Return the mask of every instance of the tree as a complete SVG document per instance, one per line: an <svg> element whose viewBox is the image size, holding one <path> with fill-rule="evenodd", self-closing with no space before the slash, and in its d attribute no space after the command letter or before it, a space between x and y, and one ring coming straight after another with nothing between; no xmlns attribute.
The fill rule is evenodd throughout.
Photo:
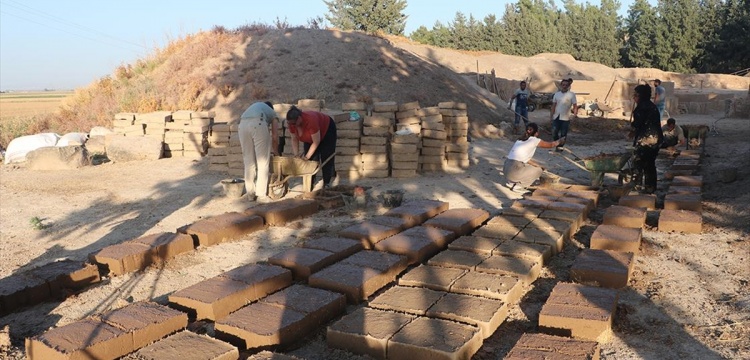
<svg viewBox="0 0 750 360"><path fill-rule="evenodd" d="M336 0L324 1L330 13L326 15L326 19L335 27L345 30L358 30L370 33L381 31L388 34L399 35L403 35L407 16L402 13L407 5L405 0Z"/></svg>
<svg viewBox="0 0 750 360"><path fill-rule="evenodd" d="M726 72L729 73L742 70L750 67L748 60L750 57L750 32L750 1L742 0L727 0L720 13L721 19L723 25L719 31L715 40L707 45L707 64L709 64L708 71Z"/></svg>
<svg viewBox="0 0 750 360"><path fill-rule="evenodd" d="M624 46L621 50L621 62L623 66L630 67L654 67L655 63L653 51L657 43L664 43L660 40L663 32L660 28L661 23L657 16L656 9L649 4L646 0L635 0L628 11L628 16L625 20L625 41Z"/></svg>
<svg viewBox="0 0 750 360"><path fill-rule="evenodd" d="M698 54L698 48L701 38L700 22L698 0L659 0L657 7L661 20L664 24L662 42L657 41L654 50L654 60L657 67L664 70L679 72L694 72L693 64Z"/></svg>
<svg viewBox="0 0 750 360"><path fill-rule="evenodd" d="M520 0L517 4L507 6L503 16L504 32L508 38L507 47L503 52L516 55L529 56L545 52L561 52L569 49L564 32L559 30L560 20L560 14L552 2L545 2L541 0Z"/></svg>

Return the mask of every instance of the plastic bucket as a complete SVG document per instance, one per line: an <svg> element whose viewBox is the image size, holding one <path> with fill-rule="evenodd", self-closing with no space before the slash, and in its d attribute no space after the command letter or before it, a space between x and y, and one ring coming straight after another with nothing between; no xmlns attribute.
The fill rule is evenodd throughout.
<svg viewBox="0 0 750 360"><path fill-rule="evenodd" d="M245 187L245 183L243 179L225 179L221 181L224 193L227 197L234 198L238 198L242 196L244 192Z"/></svg>

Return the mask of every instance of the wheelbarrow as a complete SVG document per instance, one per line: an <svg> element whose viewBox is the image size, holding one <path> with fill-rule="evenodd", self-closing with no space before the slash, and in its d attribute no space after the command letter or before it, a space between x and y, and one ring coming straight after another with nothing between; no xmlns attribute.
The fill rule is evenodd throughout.
<svg viewBox="0 0 750 360"><path fill-rule="evenodd" d="M333 154L321 163L289 156L273 156L271 167L272 175L268 193L270 198L276 200L281 198L287 194L289 186L288 181L293 177L302 177L303 181L303 191L307 193L312 191L312 179L322 168L326 164L333 158L335 154Z"/></svg>
<svg viewBox="0 0 750 360"><path fill-rule="evenodd" d="M603 153L595 156L584 158L579 157L567 148L561 148L565 151L571 154L574 158L573 160L563 155L564 158L578 167L590 173L591 181L591 185L595 187L601 187L605 173L618 173L618 184L630 182L634 176L633 155L632 151L625 153L605 154Z"/></svg>

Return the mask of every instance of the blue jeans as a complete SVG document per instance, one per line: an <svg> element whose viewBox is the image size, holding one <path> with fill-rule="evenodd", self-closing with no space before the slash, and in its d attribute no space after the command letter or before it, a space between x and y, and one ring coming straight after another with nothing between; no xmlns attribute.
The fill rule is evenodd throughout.
<svg viewBox="0 0 750 360"><path fill-rule="evenodd" d="M553 140L557 140L561 138L566 137L569 127L570 121L564 121L559 119L559 117L552 121L552 126Z"/></svg>
<svg viewBox="0 0 750 360"><path fill-rule="evenodd" d="M517 126L519 125L521 120L523 119L524 124L527 125L528 123L528 108L526 107L522 107L516 106L515 111L516 115L515 116L515 120L514 124Z"/></svg>
<svg viewBox="0 0 750 360"><path fill-rule="evenodd" d="M658 110L660 115L659 119L661 120L663 117L664 112L665 108L665 104L663 103L659 104L656 104Z"/></svg>

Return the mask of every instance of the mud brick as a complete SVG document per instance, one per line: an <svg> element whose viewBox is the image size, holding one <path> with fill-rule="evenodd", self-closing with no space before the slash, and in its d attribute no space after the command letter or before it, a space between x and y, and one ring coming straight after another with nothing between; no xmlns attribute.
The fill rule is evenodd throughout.
<svg viewBox="0 0 750 360"><path fill-rule="evenodd" d="M394 235L400 232L400 228L396 227L378 224L371 221L363 221L363 222L350 226L339 231L338 235L342 237L354 239L360 241L364 248L371 249L379 242L386 238Z"/></svg>
<svg viewBox="0 0 750 360"><path fill-rule="evenodd" d="M384 102L374 102L372 105L372 111L379 112L394 112L398 111L398 104L394 101L386 101Z"/></svg>
<svg viewBox="0 0 750 360"><path fill-rule="evenodd" d="M576 229L580 227L583 222L583 218L582 214L575 212L570 212L554 210L545 210L539 214L539 218L544 219L562 220L565 221L570 222L572 226Z"/></svg>
<svg viewBox="0 0 750 360"><path fill-rule="evenodd" d="M130 242L143 244L148 246L154 250L154 254L158 257L152 261L155 263L163 262L174 257L179 254L194 250L193 240L189 235L166 232L157 234L149 235L130 241Z"/></svg>
<svg viewBox="0 0 750 360"><path fill-rule="evenodd" d="M54 298L58 297L62 295L62 289L80 290L90 285L101 281L100 275L95 265L66 259L67 260L58 261L46 264L40 267L30 270L28 274L34 277L44 280L48 284L50 295Z"/></svg>
<svg viewBox="0 0 750 360"><path fill-rule="evenodd" d="M667 194L701 194L701 188L696 186L670 186L668 189Z"/></svg>
<svg viewBox="0 0 750 360"><path fill-rule="evenodd" d="M389 162L371 162L363 161L362 166L364 173L367 173L376 170L376 172L382 170L389 170ZM375 152L366 151L365 149L361 149L363 154L372 154ZM383 149L382 154L385 154L385 149Z"/></svg>
<svg viewBox="0 0 750 360"><path fill-rule="evenodd" d="M509 226L497 224L486 224L473 232L472 235L475 236L492 238L502 240L507 240L511 239L519 233L524 227L518 226Z"/></svg>
<svg viewBox="0 0 750 360"><path fill-rule="evenodd" d="M378 271L391 273L395 277L406 268L406 259L404 256L377 251L367 250L363 250L342 260L341 263L346 263L362 267L370 268Z"/></svg>
<svg viewBox="0 0 750 360"><path fill-rule="evenodd" d="M570 222L562 220L549 219L537 218L529 223L526 227L529 228L533 228L545 230L552 230L559 233L563 234L564 240L568 240L572 238L575 233L577 232L578 228L573 226Z"/></svg>
<svg viewBox="0 0 750 360"><path fill-rule="evenodd" d="M544 228L535 228L527 227L517 234L513 239L514 240L529 243L540 244L549 246L553 255L555 255L562 251L564 244L564 235L552 229Z"/></svg>
<svg viewBox="0 0 750 360"><path fill-rule="evenodd" d="M417 146L417 144L403 144L394 143L390 144L391 153L395 154L399 154L403 153L408 154L416 153L418 151Z"/></svg>
<svg viewBox="0 0 750 360"><path fill-rule="evenodd" d="M6 278L0 279L0 314L9 313L19 308L26 306L40 303L50 298L50 285L42 279L33 276L22 274L14 274Z"/></svg>
<svg viewBox="0 0 750 360"><path fill-rule="evenodd" d="M441 248L436 242L424 237L409 236L401 234L397 234L381 241L374 245L375 250L406 256L409 264L419 263L436 254Z"/></svg>
<svg viewBox="0 0 750 360"><path fill-rule="evenodd" d="M336 150L336 154L338 155L351 156L356 156L360 154L360 151L359 146L337 146ZM345 139L340 139L343 140L347 140Z"/></svg>
<svg viewBox="0 0 750 360"><path fill-rule="evenodd" d="M263 228L263 218L249 213L231 212L201 220L194 223L178 229L178 232L189 234L196 240L200 246L211 246L223 242L236 239Z"/></svg>
<svg viewBox="0 0 750 360"><path fill-rule="evenodd" d="M513 257L492 255L476 266L476 271L495 274L507 275L519 278L526 285L530 284L537 279L541 271L541 263L526 259Z"/></svg>
<svg viewBox="0 0 750 360"><path fill-rule="evenodd" d="M401 231L411 228L418 224L411 223L409 219L406 219L382 215L378 215L368 220L370 222L380 225L397 228Z"/></svg>
<svg viewBox="0 0 750 360"><path fill-rule="evenodd" d="M423 138L422 141L422 148L427 147L444 148L446 143L442 140L427 138Z"/></svg>
<svg viewBox="0 0 750 360"><path fill-rule="evenodd" d="M132 336L132 345L134 349L139 349L168 335L176 332L186 327L188 323L188 317L186 313L161 305L150 302L137 302L119 309L113 310L105 313L98 316L99 320L119 329Z"/></svg>
<svg viewBox="0 0 750 360"><path fill-rule="evenodd" d="M362 137L360 140L360 144L363 145L370 145L383 146L383 147L388 143L387 138L381 137Z"/></svg>
<svg viewBox="0 0 750 360"><path fill-rule="evenodd" d="M532 208L547 209L552 202L548 200L544 200L540 199L539 200L529 199L524 199L520 200L517 200L512 203L511 208Z"/></svg>
<svg viewBox="0 0 750 360"><path fill-rule="evenodd" d="M552 196L545 196L534 194L530 195L524 195L524 200L541 201L545 202L549 202L549 203L557 201L560 197Z"/></svg>
<svg viewBox="0 0 750 360"><path fill-rule="evenodd" d="M608 225L614 225L633 228L641 228L644 226L647 213L645 209L638 209L624 206L614 205L606 209L603 219L603 224Z"/></svg>
<svg viewBox="0 0 750 360"><path fill-rule="evenodd" d="M300 358L293 356L273 352L264 350L248 357L246 360L301 360Z"/></svg>
<svg viewBox="0 0 750 360"><path fill-rule="evenodd" d="M290 269L296 279L301 279L305 280L313 273L318 271L323 268L332 264L338 260L334 253L328 251L306 248L291 248L269 257L267 261L272 264L281 266Z"/></svg>
<svg viewBox="0 0 750 360"><path fill-rule="evenodd" d="M362 154L361 157L362 162L371 163L377 163L388 162L388 157L387 155L382 153L377 153L379 154Z"/></svg>
<svg viewBox="0 0 750 360"><path fill-rule="evenodd" d="M513 240L508 240L503 242L491 252L492 255L516 257L526 259L543 264L548 261L552 254L551 246L543 244L530 243Z"/></svg>
<svg viewBox="0 0 750 360"><path fill-rule="evenodd" d="M370 170L364 169L361 174L365 177L372 178L386 178L390 175L388 170Z"/></svg>
<svg viewBox="0 0 750 360"><path fill-rule="evenodd" d="M443 132L447 129L445 129L445 125L441 122L423 121L421 124L423 130L432 131L438 131Z"/></svg>
<svg viewBox="0 0 750 360"><path fill-rule="evenodd" d="M237 348L227 343L210 337L206 335L201 335L188 331L181 331L157 342L141 349L136 352L134 356L139 359L146 360L179 360L198 359L221 360L235 360L239 358L239 353ZM189 349L189 354L186 354L186 349Z"/></svg>
<svg viewBox="0 0 750 360"><path fill-rule="evenodd" d="M536 208L504 208L501 214L506 217L523 217L532 220L538 217L544 210Z"/></svg>
<svg viewBox="0 0 750 360"><path fill-rule="evenodd" d="M26 356L31 360L40 359L44 360L73 359L114 359L125 355L135 350L133 347L132 336L108 324L92 319L85 319L70 324L49 330L43 334L25 339Z"/></svg>
<svg viewBox="0 0 750 360"><path fill-rule="evenodd" d="M692 170L694 171L700 169L700 161L696 159L697 160L689 159L676 159L669 170Z"/></svg>
<svg viewBox="0 0 750 360"><path fill-rule="evenodd" d="M412 134L404 135L395 134L392 138L391 140L391 144L418 144L419 142L419 138L416 134Z"/></svg>
<svg viewBox="0 0 750 360"><path fill-rule="evenodd" d="M588 284L596 284L599 286L618 289L627 286L634 264L634 254L629 252L623 252L610 250L588 249L584 249L576 258L571 268L571 278L578 282Z"/></svg>
<svg viewBox="0 0 750 360"><path fill-rule="evenodd" d="M666 194L664 201L664 210L687 210L696 212L701 213L702 209L701 198L701 194Z"/></svg>
<svg viewBox="0 0 750 360"><path fill-rule="evenodd" d="M424 225L452 231L460 236L469 234L471 232L483 223L489 218L489 214L487 211L480 209L475 209L466 208L462 209L450 209L426 221Z"/></svg>
<svg viewBox="0 0 750 360"><path fill-rule="evenodd" d="M107 267L111 275L119 275L143 269L150 265L155 257L154 252L149 246L139 243L127 242L108 246L89 256L93 262L104 265Z"/></svg>
<svg viewBox="0 0 750 360"><path fill-rule="evenodd" d="M329 251L335 254L336 262L351 255L363 249L361 242L353 239L334 237L322 237L322 238L307 240L300 246L307 248Z"/></svg>
<svg viewBox="0 0 750 360"><path fill-rule="evenodd" d="M599 343L595 341L589 341L573 339L567 337L555 336L538 333L532 334L528 333L524 333L504 359L509 360L550 359L587 359L598 360L600 352Z"/></svg>
<svg viewBox="0 0 750 360"><path fill-rule="evenodd" d="M391 132L391 128L389 127L369 127L365 126L362 130L362 134L366 136L376 136L385 137L389 136Z"/></svg>
<svg viewBox="0 0 750 360"><path fill-rule="evenodd" d="M437 139L442 140L446 140L447 138L447 133L444 131L423 129L421 132L422 137L425 138ZM423 122L423 126L424 128L424 124Z"/></svg>
<svg viewBox="0 0 750 360"><path fill-rule="evenodd" d="M376 297L368 303L368 307L384 310L389 310L407 313L407 314L424 315L430 307L436 303L439 299L446 295L446 292L433 290L427 288L399 286L394 286L384 292Z"/></svg>
<svg viewBox="0 0 750 360"><path fill-rule="evenodd" d="M468 271L466 274L458 279L451 285L450 292L473 295L487 298L500 300L507 304L513 304L520 300L523 293L523 284L518 277L498 274L485 273L474 271Z"/></svg>
<svg viewBox="0 0 750 360"><path fill-rule="evenodd" d="M389 359L432 360L469 359L480 348L483 341L481 331L476 327L447 320L419 317L403 327L388 341L386 353ZM435 336L435 329L441 329L441 336Z"/></svg>
<svg viewBox="0 0 750 360"><path fill-rule="evenodd" d="M217 320L225 317L230 313L240 308L250 302L256 300L255 291L253 286L247 283L220 276L207 279L194 285L175 292L169 295L169 301L174 307L188 312L198 320L204 319Z"/></svg>
<svg viewBox="0 0 750 360"><path fill-rule="evenodd" d="M358 129L356 130L337 130L337 134L339 138L342 138L347 139L345 138L354 139L359 139L362 133L362 131Z"/></svg>
<svg viewBox="0 0 750 360"><path fill-rule="evenodd" d="M238 345L242 350L289 343L294 341L313 329L314 323L303 313L292 309L261 302L256 302L245 307L216 322L215 327L216 337Z"/></svg>
<svg viewBox="0 0 750 360"><path fill-rule="evenodd" d="M396 208L390 210L383 215L398 217L409 220L411 223L418 224L422 224L428 219L448 210L449 206L448 202L444 202L433 200L417 200L413 201L410 201Z"/></svg>
<svg viewBox="0 0 750 360"><path fill-rule="evenodd" d="M445 150L444 147L437 148L429 147L423 147L421 150L421 155L433 156L443 158L445 154Z"/></svg>
<svg viewBox="0 0 750 360"><path fill-rule="evenodd" d="M489 255L475 253L466 251L452 250L449 249L441 252L432 258L428 260L428 265L439 266L453 268L472 270L479 264L486 259Z"/></svg>
<svg viewBox="0 0 750 360"><path fill-rule="evenodd" d="M558 202L563 202L579 204L585 206L585 214L587 214L596 207L596 205L593 199L581 197L570 196L566 195L557 199Z"/></svg>
<svg viewBox="0 0 750 360"><path fill-rule="evenodd" d="M313 323L313 327L319 326L338 316L344 312L346 305L346 296L340 293L312 287L300 284L295 284L260 300L261 302L301 312ZM298 336L305 336L305 334L301 334Z"/></svg>
<svg viewBox="0 0 750 360"><path fill-rule="evenodd" d="M671 186L693 186L702 187L703 182L702 180L702 176L695 176L684 175L680 176L675 176L672 180Z"/></svg>
<svg viewBox="0 0 750 360"><path fill-rule="evenodd" d="M598 190L587 190L583 189L577 190L575 186L571 186L568 190L565 191L565 197L575 197L587 199L592 200L595 208L598 204L600 195ZM588 186L585 187L588 188Z"/></svg>
<svg viewBox="0 0 750 360"><path fill-rule="evenodd" d="M611 250L625 252L638 253L640 244L642 237L642 229L638 228L629 228L612 225L599 225L591 236L590 243L590 249Z"/></svg>
<svg viewBox="0 0 750 360"><path fill-rule="evenodd" d="M416 317L412 315L374 309L365 307L358 309L327 327L326 339L328 346L346 350L358 354L368 355L376 359L386 359L386 352L388 341L393 335L407 324L413 321Z"/></svg>
<svg viewBox="0 0 750 360"><path fill-rule="evenodd" d="M469 149L469 144L467 143L462 144L448 143L450 144L446 144L446 150L447 152L460 153L467 153Z"/></svg>
<svg viewBox="0 0 750 360"><path fill-rule="evenodd" d="M278 290L291 285L292 279L292 275L290 271L282 267L265 264L247 264L249 265L240 266L219 275L221 277L243 282L253 286L253 295L254 299L259 299Z"/></svg>
<svg viewBox="0 0 750 360"><path fill-rule="evenodd" d="M386 145L360 145L359 149L361 153L366 154L387 154L387 149ZM366 162L364 162L365 169L369 168L373 168L374 164Z"/></svg>
<svg viewBox="0 0 750 360"><path fill-rule="evenodd" d="M475 296L463 294L455 294L449 293L440 299L432 306L427 310L426 315L430 317L456 321L470 324L479 327L484 340L494 333L497 329L508 316L508 305L504 302L500 300L483 298Z"/></svg>
<svg viewBox="0 0 750 360"><path fill-rule="evenodd" d="M680 176L692 176L696 174L696 170L670 170L665 172L664 177L665 179L669 180L673 180L675 177Z"/></svg>
<svg viewBox="0 0 750 360"><path fill-rule="evenodd" d="M539 328L545 332L554 335L569 336L574 338L601 342L607 342L610 338L612 333L611 326L618 299L618 290L567 283L558 283L553 289L549 297L543 306L539 315Z"/></svg>
<svg viewBox="0 0 750 360"><path fill-rule="evenodd" d="M658 230L662 232L671 232L671 231L687 233L701 233L702 229L702 218L701 213L687 210L670 210L661 210L659 215L658 226Z"/></svg>
<svg viewBox="0 0 750 360"><path fill-rule="evenodd" d="M557 211L563 211L567 212L580 213L583 219L584 218L588 217L588 206L583 204L576 203L570 202L556 201L550 203L547 208L548 210Z"/></svg>
<svg viewBox="0 0 750 360"><path fill-rule="evenodd" d="M267 225L272 226L282 226L288 222L296 220L313 215L318 211L318 205L316 201L307 199L286 199L281 201L258 205L245 211L245 214L252 215L258 215L262 217Z"/></svg>
<svg viewBox="0 0 750 360"><path fill-rule="evenodd" d="M345 263L337 263L312 275L308 278L308 282L311 286L343 293L346 297L349 303L356 304L365 299L386 285L395 280L395 275L392 275L388 272L383 272L373 269Z"/></svg>
<svg viewBox="0 0 750 360"><path fill-rule="evenodd" d="M444 248L457 237L456 233L450 230L427 226L417 226L406 230L395 236L401 235L411 237L425 238L437 244L440 248Z"/></svg>
<svg viewBox="0 0 750 360"><path fill-rule="evenodd" d="M540 188L535 190L534 190L532 194L534 196L546 196L558 198L565 196L566 193L565 190L554 189L546 188Z"/></svg>
<svg viewBox="0 0 750 360"><path fill-rule="evenodd" d="M477 236L462 236L452 242L447 247L452 250L457 250L489 255L498 246L506 240Z"/></svg>
<svg viewBox="0 0 750 360"><path fill-rule="evenodd" d="M337 123L336 128L337 126L337 132L340 131L355 131L360 132L362 127L362 122L360 121L347 121L345 122ZM337 145L338 146L341 139L337 139ZM354 140L359 140L357 139L351 139Z"/></svg>
<svg viewBox="0 0 750 360"><path fill-rule="evenodd" d="M422 287L434 290L447 292L455 280L466 274L466 270L454 268L450 268L427 265L421 265L405 273L399 280L397 284L404 286Z"/></svg>
<svg viewBox="0 0 750 360"><path fill-rule="evenodd" d="M637 195L628 195L622 196L619 200L618 204L622 206L652 210L656 208L656 195L652 194L641 194Z"/></svg>
<svg viewBox="0 0 750 360"><path fill-rule="evenodd" d="M491 219L487 223L487 225L495 225L509 227L518 227L522 228L528 225L533 219L525 217L518 216L514 216L500 215L501 216L496 216Z"/></svg>

